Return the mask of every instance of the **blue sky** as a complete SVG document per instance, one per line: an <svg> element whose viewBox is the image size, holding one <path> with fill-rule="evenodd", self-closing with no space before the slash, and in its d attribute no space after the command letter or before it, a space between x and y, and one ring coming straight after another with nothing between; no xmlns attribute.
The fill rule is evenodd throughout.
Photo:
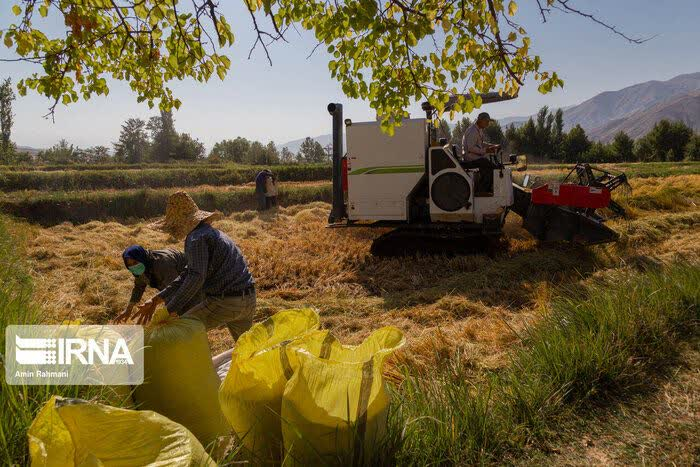
<svg viewBox="0 0 700 467"><path fill-rule="evenodd" d="M577 104L602 91L614 90L647 80L665 80L680 74L700 71L700 0L577 0L576 6L596 14L630 35L657 36L642 45L633 45L586 19L573 15L554 13L546 24L542 24L533 0L520 0L518 18L533 38L533 47L543 60L543 69L555 69L565 81L565 88L542 96L529 80L517 100L488 107L493 118L532 114L543 104L553 107ZM267 63L262 50L257 50L249 61L247 56L254 37L249 17L239 1L225 0L222 8L236 35L236 45L227 52L232 61L231 71L224 82L214 78L208 83L180 82L173 84L173 89L184 104L175 115L176 128L201 140L209 148L217 141L238 136L279 143L304 137L330 133L330 119L324 107L331 101L344 103L346 117L357 121L374 119L374 114L365 102L347 100L336 82L330 78L327 67L328 56L322 48L306 59L315 44L313 36L307 33L289 32L289 43L278 43L271 46L272 66ZM62 138L82 147L101 144L109 146L117 139L121 122L130 117L147 118L156 112L139 103L126 85L114 82L109 96L57 108L55 123L43 118L49 104L45 98L32 94L16 100L13 140L20 145L46 148ZM0 63L0 77L11 76L15 81L32 70L31 64ZM12 21L11 1L0 4L0 29ZM7 49L0 48L0 58L12 57ZM412 116L420 116L419 106L410 109Z"/></svg>

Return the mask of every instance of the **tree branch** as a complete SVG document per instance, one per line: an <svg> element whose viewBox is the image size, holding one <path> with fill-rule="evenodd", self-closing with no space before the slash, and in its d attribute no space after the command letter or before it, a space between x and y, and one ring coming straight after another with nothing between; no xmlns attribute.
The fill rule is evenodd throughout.
<svg viewBox="0 0 700 467"><path fill-rule="evenodd" d="M513 71L510 65L506 56L507 54L502 40L500 36L500 32L497 27L493 32L499 49L499 55L501 60L509 74L519 85L523 85L521 78L516 75ZM487 0L490 14L498 26L498 17L494 7L493 0Z"/></svg>
<svg viewBox="0 0 700 467"><path fill-rule="evenodd" d="M565 13L573 13L586 18L600 25L633 44L641 44L654 38L655 36L644 38L633 38L620 31L613 25L599 19L592 14L581 11L569 5L569 0L555 0L560 5L552 4L553 7Z"/></svg>

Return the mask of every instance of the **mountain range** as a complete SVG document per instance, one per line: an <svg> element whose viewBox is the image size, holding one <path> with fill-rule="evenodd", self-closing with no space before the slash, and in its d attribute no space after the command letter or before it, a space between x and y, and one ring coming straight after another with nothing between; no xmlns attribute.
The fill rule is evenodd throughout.
<svg viewBox="0 0 700 467"><path fill-rule="evenodd" d="M674 121L681 121L696 131L700 133L700 90L670 98L645 109L641 109L625 117L612 120L605 124L590 131L590 137L597 140L608 142L613 139L616 133L623 131L633 138L639 138L649 132L657 122L663 119Z"/></svg>
<svg viewBox="0 0 700 467"><path fill-rule="evenodd" d="M611 140L617 132L624 131L634 138L642 136L652 129L655 124L662 119L681 121L700 132L700 72L676 76L666 81L649 81L637 84L615 91L605 91L579 104L563 108L564 126L567 131L578 124L584 128L591 139L607 142ZM499 119L499 123L504 127L512 124L518 126L524 123L530 116L517 116ZM286 146L295 153L303 139L279 144L280 148ZM330 143L330 135L322 135L314 138L324 146Z"/></svg>
<svg viewBox="0 0 700 467"><path fill-rule="evenodd" d="M680 98L700 89L700 72L691 74L680 75L666 81L649 81L631 86L617 91L609 91L601 93L582 103L564 111L564 118L565 128L570 128L578 124L587 130L593 132L598 128L604 127L613 121L623 119L639 112L647 111L664 102ZM696 118L700 120L700 114Z"/></svg>

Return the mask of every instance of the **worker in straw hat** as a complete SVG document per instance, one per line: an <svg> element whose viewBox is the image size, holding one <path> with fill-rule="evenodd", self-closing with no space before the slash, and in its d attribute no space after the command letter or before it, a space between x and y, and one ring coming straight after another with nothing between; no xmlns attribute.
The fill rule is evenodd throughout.
<svg viewBox="0 0 700 467"><path fill-rule="evenodd" d="M256 295L253 278L243 255L237 245L224 233L212 227L211 222L221 217L221 213L201 210L186 192L176 192L168 200L165 217L149 227L169 233L176 239L185 238L185 252L187 267L172 283L150 300L139 306L134 316L139 324L144 324L149 322L158 305L164 304L169 312L179 314L192 298L202 291L205 297L203 301L184 313L182 317L196 318L202 321L208 329L225 325L235 340L251 327L256 305Z"/></svg>

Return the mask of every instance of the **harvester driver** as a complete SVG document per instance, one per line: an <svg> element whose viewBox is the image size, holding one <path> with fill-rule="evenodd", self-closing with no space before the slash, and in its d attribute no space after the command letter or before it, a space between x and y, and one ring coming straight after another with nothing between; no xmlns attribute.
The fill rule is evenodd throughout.
<svg viewBox="0 0 700 467"><path fill-rule="evenodd" d="M475 196L489 196L493 195L493 171L496 167L493 162L489 159L489 154L494 154L500 149L500 145L488 143L484 141L484 129L488 127L492 120L487 112L482 112L478 116L476 121L468 128L463 137L462 144L464 161L461 166L466 169L479 169L478 180Z"/></svg>

